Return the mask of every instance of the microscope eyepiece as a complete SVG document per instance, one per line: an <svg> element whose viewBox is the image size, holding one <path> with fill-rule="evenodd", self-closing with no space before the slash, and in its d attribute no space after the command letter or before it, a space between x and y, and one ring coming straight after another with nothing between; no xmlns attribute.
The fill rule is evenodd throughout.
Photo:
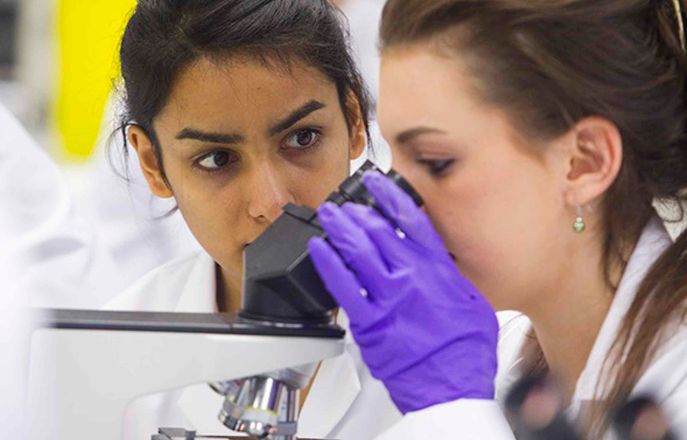
<svg viewBox="0 0 687 440"><path fill-rule="evenodd" d="M369 171L380 171L372 162L368 161L353 174L348 178L339 186L338 191L331 194L327 200L340 206L347 202L351 202L365 205L375 207L375 202L373 198L367 190L363 182L363 175ZM421 197L410 184L399 174L395 170L391 170L385 175L391 180L408 194L409 194L418 206L422 206L423 202Z"/></svg>
<svg viewBox="0 0 687 440"><path fill-rule="evenodd" d="M317 212L311 208L289 204L284 207L282 215L244 251L244 286L242 310L240 314L241 318L283 325L326 325L332 322L332 310L337 306L318 275L309 257L307 243L313 236L327 237L317 221ZM340 185L326 200L339 205L349 202L375 207L375 202L363 183L363 175L368 171L380 171L372 162L368 161ZM422 199L410 184L392 169L385 175L411 196L419 207L423 204Z"/></svg>

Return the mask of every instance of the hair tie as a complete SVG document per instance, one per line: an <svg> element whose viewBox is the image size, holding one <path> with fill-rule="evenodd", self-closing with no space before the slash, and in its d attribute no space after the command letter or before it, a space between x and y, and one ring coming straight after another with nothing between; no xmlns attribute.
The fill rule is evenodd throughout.
<svg viewBox="0 0 687 440"><path fill-rule="evenodd" d="M685 34L683 17L682 13L681 0L672 0L675 11L678 26L680 45L684 53L686 51Z"/></svg>

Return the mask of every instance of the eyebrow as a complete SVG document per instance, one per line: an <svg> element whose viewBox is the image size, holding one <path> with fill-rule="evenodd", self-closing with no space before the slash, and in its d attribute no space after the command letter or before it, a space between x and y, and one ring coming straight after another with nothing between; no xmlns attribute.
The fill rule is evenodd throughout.
<svg viewBox="0 0 687 440"><path fill-rule="evenodd" d="M312 100L292 112L287 116L272 126L269 130L270 136L273 136L289 128L305 117L316 111L325 107L325 104L316 100Z"/></svg>
<svg viewBox="0 0 687 440"><path fill-rule="evenodd" d="M399 144L405 144L418 137L424 134L445 134L447 133L439 129L428 127L417 127L402 132L396 136L396 142Z"/></svg>
<svg viewBox="0 0 687 440"><path fill-rule="evenodd" d="M190 128L185 128L176 135L176 139L180 140L185 139L193 139L205 142L224 144L237 144L242 142L244 138L238 134L217 133L205 132Z"/></svg>
<svg viewBox="0 0 687 440"><path fill-rule="evenodd" d="M180 140L185 139L192 139L206 142L222 144L238 144L244 141L243 135L232 133L218 133L206 132L191 128L185 128L176 135L176 139ZM286 117L279 121L269 129L269 134L273 136L289 128L305 117L314 112L325 107L325 104L316 100L312 100L293 111Z"/></svg>

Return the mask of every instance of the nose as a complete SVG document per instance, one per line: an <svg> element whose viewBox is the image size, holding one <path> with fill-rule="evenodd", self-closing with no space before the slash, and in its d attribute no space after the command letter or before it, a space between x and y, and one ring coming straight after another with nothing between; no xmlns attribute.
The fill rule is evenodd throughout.
<svg viewBox="0 0 687 440"><path fill-rule="evenodd" d="M254 169L253 176L251 176L248 197L248 213L250 217L262 223L271 223L277 219L282 212L282 208L285 204L294 202L295 200L288 187L287 181L282 177L277 169L268 163L264 163Z"/></svg>

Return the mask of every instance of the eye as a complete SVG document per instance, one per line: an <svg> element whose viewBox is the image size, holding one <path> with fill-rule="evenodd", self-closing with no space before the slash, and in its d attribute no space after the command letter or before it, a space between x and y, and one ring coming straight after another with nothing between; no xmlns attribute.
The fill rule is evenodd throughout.
<svg viewBox="0 0 687 440"><path fill-rule="evenodd" d="M319 142L321 135L319 131L312 129L303 129L295 132L289 135L286 139L284 143L286 148L294 149L299 150L305 150L314 146Z"/></svg>
<svg viewBox="0 0 687 440"><path fill-rule="evenodd" d="M440 176L446 173L446 172L451 166L455 161L455 159L432 160L422 159L417 161L419 163L426 167L431 175Z"/></svg>
<svg viewBox="0 0 687 440"><path fill-rule="evenodd" d="M197 166L206 171L217 171L238 160L236 154L226 151L216 151L205 155L199 158L196 162Z"/></svg>

